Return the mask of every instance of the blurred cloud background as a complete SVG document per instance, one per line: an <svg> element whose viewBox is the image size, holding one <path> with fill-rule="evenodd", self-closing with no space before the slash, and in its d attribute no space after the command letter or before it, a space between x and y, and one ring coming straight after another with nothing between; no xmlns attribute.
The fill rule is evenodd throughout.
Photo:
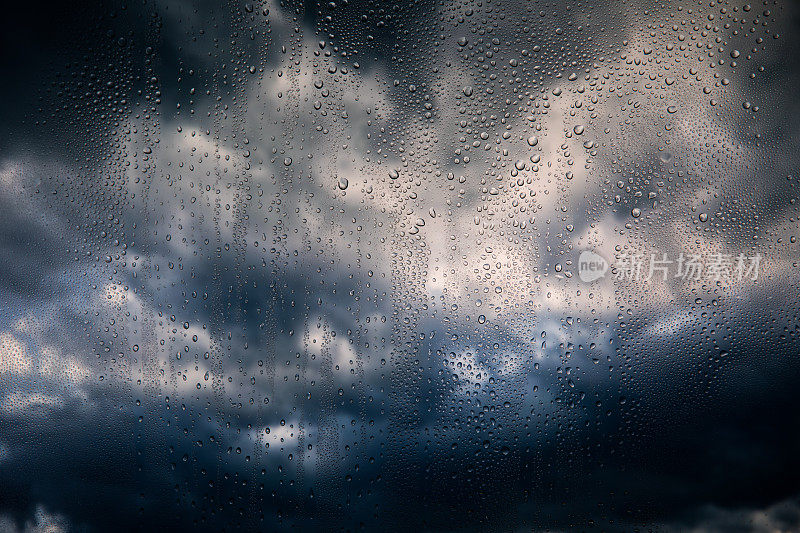
<svg viewBox="0 0 800 533"><path fill-rule="evenodd" d="M797 165L798 9L793 3L513 2L157 2L12 7L3 29L5 81L0 129L0 526L3 531L205 530L537 530L792 531L800 527L800 433L793 391L798 378ZM758 280L621 280L610 274L590 285L579 280L577 258L587 248L612 259L623 254L761 254Z"/></svg>

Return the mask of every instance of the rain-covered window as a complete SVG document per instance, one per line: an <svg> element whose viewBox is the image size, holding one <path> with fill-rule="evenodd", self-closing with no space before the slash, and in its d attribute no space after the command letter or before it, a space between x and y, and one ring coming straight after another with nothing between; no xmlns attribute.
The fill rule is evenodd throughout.
<svg viewBox="0 0 800 533"><path fill-rule="evenodd" d="M0 40L0 532L209 531L800 531L800 330L800 7L793 1L513 0L221 0L124 0L6 5Z"/></svg>

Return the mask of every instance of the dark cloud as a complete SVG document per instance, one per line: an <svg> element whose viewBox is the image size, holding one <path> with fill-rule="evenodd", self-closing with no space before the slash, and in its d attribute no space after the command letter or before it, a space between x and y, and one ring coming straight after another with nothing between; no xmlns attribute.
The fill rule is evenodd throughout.
<svg viewBox="0 0 800 533"><path fill-rule="evenodd" d="M18 5L4 24L2 154L0 175L0 529L6 530L460 530L790 530L798 528L798 413L791 396L797 377L796 177L797 137L790 87L797 84L797 9L792 5L655 7L637 3L303 3L123 2L100 6ZM613 256L623 251L762 253L761 278L723 284L672 279L641 286L611 278L586 286L576 276L577 253L589 247Z"/></svg>

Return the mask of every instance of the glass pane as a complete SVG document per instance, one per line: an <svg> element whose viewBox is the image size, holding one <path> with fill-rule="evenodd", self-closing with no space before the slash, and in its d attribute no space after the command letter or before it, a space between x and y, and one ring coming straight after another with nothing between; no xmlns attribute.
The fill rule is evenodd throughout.
<svg viewBox="0 0 800 533"><path fill-rule="evenodd" d="M0 531L654 531L795 531L800 529L800 414L792 394L800 375L798 145L799 9L795 2L596 0L297 1L112 0L86 3L16 3L2 21L0 155Z"/></svg>

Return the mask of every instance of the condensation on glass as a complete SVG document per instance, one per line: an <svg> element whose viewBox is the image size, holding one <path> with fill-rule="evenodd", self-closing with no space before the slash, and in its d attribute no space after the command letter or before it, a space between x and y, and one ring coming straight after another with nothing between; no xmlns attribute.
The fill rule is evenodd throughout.
<svg viewBox="0 0 800 533"><path fill-rule="evenodd" d="M16 6L5 23L0 183L0 530L10 532L139 530L300 531L788 531L800 528L800 412L797 407L799 278L798 7L790 1L419 1L335 0L331 2L115 1L77 6Z"/></svg>

